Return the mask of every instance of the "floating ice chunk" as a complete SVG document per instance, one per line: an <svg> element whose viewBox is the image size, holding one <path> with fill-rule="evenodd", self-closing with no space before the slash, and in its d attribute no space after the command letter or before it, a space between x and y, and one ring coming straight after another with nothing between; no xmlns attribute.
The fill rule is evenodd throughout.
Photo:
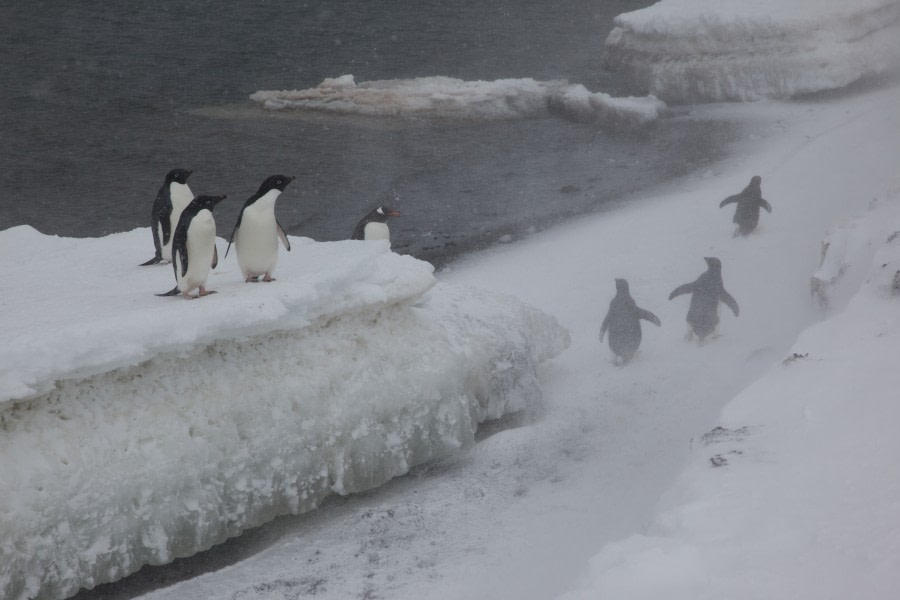
<svg viewBox="0 0 900 600"><path fill-rule="evenodd" d="M549 109L568 117L584 121L596 121L618 127L641 126L659 117L666 105L655 98L615 98L603 93L591 93L583 85L571 85L563 80L541 82L527 78L490 81L468 81L440 76L409 79L370 81L357 84L351 74L332 79L326 79L317 87L303 90L285 91L260 91L250 95L251 99L272 110L294 109L377 116L421 117L463 119L511 119L546 115Z"/></svg>

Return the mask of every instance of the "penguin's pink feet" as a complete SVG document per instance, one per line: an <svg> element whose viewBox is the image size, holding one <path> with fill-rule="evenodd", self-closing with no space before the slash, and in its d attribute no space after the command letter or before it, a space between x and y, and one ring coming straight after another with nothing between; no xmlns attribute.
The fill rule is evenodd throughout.
<svg viewBox="0 0 900 600"><path fill-rule="evenodd" d="M248 276L245 278L245 282L250 283L255 283L259 282L259 276Z"/></svg>
<svg viewBox="0 0 900 600"><path fill-rule="evenodd" d="M264 282L270 282L275 281L275 278L271 277L271 275L267 273L266 273L263 279Z"/></svg>
<svg viewBox="0 0 900 600"><path fill-rule="evenodd" d="M192 300L196 298L195 296L190 295L190 293L186 291L182 293L182 295L183 297L188 300Z"/></svg>
<svg viewBox="0 0 900 600"><path fill-rule="evenodd" d="M198 297L201 297L216 293L216 291L212 290L207 290L204 286L200 286L199 289Z"/></svg>

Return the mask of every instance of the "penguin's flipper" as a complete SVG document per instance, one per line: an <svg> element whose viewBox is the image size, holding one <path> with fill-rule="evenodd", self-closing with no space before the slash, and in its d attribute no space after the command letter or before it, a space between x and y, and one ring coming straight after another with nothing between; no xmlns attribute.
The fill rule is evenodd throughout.
<svg viewBox="0 0 900 600"><path fill-rule="evenodd" d="M721 208L731 203L735 203L739 202L741 198L741 194L736 194L726 198L720 203L719 207Z"/></svg>
<svg viewBox="0 0 900 600"><path fill-rule="evenodd" d="M727 305L732 311L737 318L739 314L739 308L738 304L734 298L723 287L720 293L720 297L721 301Z"/></svg>
<svg viewBox="0 0 900 600"><path fill-rule="evenodd" d="M158 255L145 262L140 264L139 266L147 266L160 263L162 259L161 255Z"/></svg>
<svg viewBox="0 0 900 600"><path fill-rule="evenodd" d="M162 239L161 241L163 245L168 244L172 233L171 228L171 216L172 210L171 206L161 208L158 214L158 221L162 231Z"/></svg>
<svg viewBox="0 0 900 600"><path fill-rule="evenodd" d="M217 247L214 243L214 252L211 265L211 268L216 268L218 263L218 260Z"/></svg>
<svg viewBox="0 0 900 600"><path fill-rule="evenodd" d="M658 317L651 312L644 309L637 307L638 314L638 318L651 322L658 326L661 326L661 323Z"/></svg>
<svg viewBox="0 0 900 600"><path fill-rule="evenodd" d="M761 207L765 209L768 213L772 213L772 208L770 204L764 199L760 197L760 203Z"/></svg>
<svg viewBox="0 0 900 600"><path fill-rule="evenodd" d="M225 257L226 259L231 246L235 241L236 237L238 234L242 218L243 210L239 216L235 226L230 237L228 245L226 249Z"/></svg>
<svg viewBox="0 0 900 600"><path fill-rule="evenodd" d="M181 268L181 277L185 277L187 273L188 265L188 258L187 254L186 249L179 248L173 252L173 262L177 270L179 264Z"/></svg>
<svg viewBox="0 0 900 600"><path fill-rule="evenodd" d="M358 223L351 235L350 240L364 240L365 219L364 219Z"/></svg>
<svg viewBox="0 0 900 600"><path fill-rule="evenodd" d="M290 243L284 230L282 226L276 221L276 227L278 235L287 251L291 251Z"/></svg>
<svg viewBox="0 0 900 600"><path fill-rule="evenodd" d="M696 282L692 282L690 283L681 285L671 292L669 296L669 300L671 300L678 296L689 293L693 293L695 290L695 286Z"/></svg>
<svg viewBox="0 0 900 600"><path fill-rule="evenodd" d="M160 297L176 296L180 294L181 293L177 285L173 288L173 289L165 293L159 294L155 294Z"/></svg>
<svg viewBox="0 0 900 600"><path fill-rule="evenodd" d="M608 312L605 318L602 323L599 334L599 341L602 343L606 332L608 328L610 319L610 313Z"/></svg>

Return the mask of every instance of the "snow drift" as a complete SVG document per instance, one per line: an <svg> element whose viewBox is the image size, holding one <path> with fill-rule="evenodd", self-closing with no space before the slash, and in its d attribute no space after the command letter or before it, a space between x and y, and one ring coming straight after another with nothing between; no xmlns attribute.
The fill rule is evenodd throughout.
<svg viewBox="0 0 900 600"><path fill-rule="evenodd" d="M271 110L293 109L374 116L427 117L453 119L513 119L545 115L550 110L565 117L583 121L596 121L615 128L639 127L657 119L665 108L665 104L652 96L641 98L615 98L603 93L591 93L583 85L571 85L563 80L542 82L531 79L511 79L492 81L467 81L441 76L408 79L371 81L356 83L352 74L326 79L317 87L303 90L285 91L259 91L251 95L251 99Z"/></svg>
<svg viewBox="0 0 900 600"><path fill-rule="evenodd" d="M604 62L606 67L627 72L637 85L669 103L777 98L843 87L863 77L884 73L900 67L900 3L896 0L865 0L850 3L839 0L807 0L796 2L773 0L750 3L734 0L712 3L694 0L663 0L651 7L618 16L605 44Z"/></svg>
<svg viewBox="0 0 900 600"><path fill-rule="evenodd" d="M414 466L470 445L479 422L536 406L541 397L533 368L566 347L569 335L553 319L508 297L434 282L429 264L391 253L386 242L314 243L301 237L291 240L295 251L283 258L276 284L246 285L232 260L222 265L209 285L219 293L197 301L152 296L170 284L171 268L137 269L150 239L146 229L90 240L50 238L22 226L0 233L0 245L24 271L4 282L3 329L13 332L3 358L4 403L0 405L0 593L4 599L66 597L81 588L120 578L147 564L160 564L201 550L281 514L311 511L330 493L346 494L374 487ZM56 282L57 294L37 294L45 284L23 278L38 260Z"/></svg>
<svg viewBox="0 0 900 600"><path fill-rule="evenodd" d="M650 530L608 545L591 560L590 571L580 589L561 596L560 600L599 598L743 599L772 598L889 598L896 595L900 484L894 474L900 455L894 432L900 409L895 397L900 379L895 363L900 347L895 280L900 268L900 234L895 233L875 252L855 254L857 260L844 263L849 271L867 274L867 280L841 312L803 332L786 358L728 404L717 427L692 441L693 457L688 467L662 499L660 512ZM900 193L896 193L891 204L857 219L851 237L882 229L884 221L898 223Z"/></svg>

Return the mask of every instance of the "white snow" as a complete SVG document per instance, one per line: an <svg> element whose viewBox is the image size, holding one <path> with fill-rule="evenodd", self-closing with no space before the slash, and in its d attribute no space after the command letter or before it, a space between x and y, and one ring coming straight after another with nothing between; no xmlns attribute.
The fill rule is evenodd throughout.
<svg viewBox="0 0 900 600"><path fill-rule="evenodd" d="M514 412L537 408L541 397L533 369L568 345L568 335L555 320L506 296L435 282L429 264L391 253L387 242L318 242L294 237L291 254L282 258L276 283L245 284L233 259L218 266L209 285L219 293L197 300L155 297L174 280L170 266L137 268L151 238L146 228L93 240L47 237L26 226L0 232L0 248L9 269L0 290L4 344L2 349L3 401L0 408L0 594L4 599L65 597L82 588L121 578L146 564L159 564L202 550L280 514L311 511L330 493L347 494L375 487L419 464L471 446L478 423Z"/></svg>
<svg viewBox="0 0 900 600"><path fill-rule="evenodd" d="M644 89L670 103L791 97L800 94L843 87L861 78L893 71L900 67L900 2L896 0L865 0L850 2L839 0L768 0L746 1L662 0L653 6L618 16L605 44L605 64L615 70L624 70Z"/></svg>
<svg viewBox="0 0 900 600"><path fill-rule="evenodd" d="M676 182L607 213L586 218L463 261L436 275L439 279L511 294L555 316L573 334L569 350L539 369L545 411L540 419L497 434L377 493L283 527L265 549L223 569L145 595L151 600L173 600L187 597L253 599L380 597L402 600L477 598L528 600L551 598L886 598L900 581L897 571L899 483L893 473L900 447L894 440L896 374L890 363L900 350L896 292L900 260L900 236L884 247L882 232L900 228L900 86L827 101L704 106L694 111L704 118L743 120L748 125L739 157L714 166L706 176ZM673 288L698 276L709 254L723 259L725 285L742 305L739 319L722 309L721 337L700 347L683 339L687 301L665 299ZM607 347L597 342L598 327L615 289L614 277L626 277L638 304L660 316L662 328L645 327L641 353L627 367L614 367ZM821 263L821 243L829 231L851 220L869 241L869 251L847 254L847 309L838 301L825 314L810 296L809 282ZM738 191L757 173L774 212L763 213L758 231L747 238L733 238L732 211L717 208L723 198ZM878 274L858 296L848 286L863 280L873 264ZM834 319L797 336L826 316Z"/></svg>
<svg viewBox="0 0 900 600"><path fill-rule="evenodd" d="M368 81L356 83L352 74L326 79L317 87L303 90L259 91L249 97L270 110L293 109L376 116L427 117L458 119L507 119L533 117L547 114L548 110L576 120L597 121L610 127L623 128L639 127L657 119L667 106L652 96L641 98L614 98L604 93L591 93L583 85L571 85L564 80L538 81L528 78L491 81L468 81L440 76L409 79Z"/></svg>

